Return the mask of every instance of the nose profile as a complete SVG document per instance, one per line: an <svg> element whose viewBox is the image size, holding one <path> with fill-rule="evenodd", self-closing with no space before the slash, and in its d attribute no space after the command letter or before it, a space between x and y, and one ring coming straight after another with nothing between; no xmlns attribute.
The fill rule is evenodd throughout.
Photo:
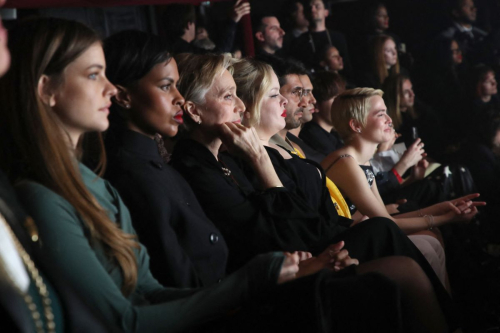
<svg viewBox="0 0 500 333"><path fill-rule="evenodd" d="M241 113L245 111L246 109L246 108L243 102L239 97L235 96L236 100L234 111L237 112Z"/></svg>

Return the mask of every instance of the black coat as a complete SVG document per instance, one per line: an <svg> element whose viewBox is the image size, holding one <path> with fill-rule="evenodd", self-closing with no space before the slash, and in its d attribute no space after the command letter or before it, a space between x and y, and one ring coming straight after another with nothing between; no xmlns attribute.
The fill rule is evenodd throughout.
<svg viewBox="0 0 500 333"><path fill-rule="evenodd" d="M192 140L181 140L176 144L172 157L172 166L178 170L190 184L205 212L223 233L229 248L229 270L236 269L258 254L270 251L306 251L317 253L324 249L335 235L346 229L338 224L336 215L327 219L320 215L318 211L308 206L300 197L284 188L273 188L262 191L258 190L244 174L241 166L227 154L221 154L219 162L206 147ZM232 172L227 177L222 169L223 165Z"/></svg>
<svg viewBox="0 0 500 333"><path fill-rule="evenodd" d="M155 141L135 131L114 129L106 138L106 146L109 158L108 167L105 177L116 187L131 213L133 225L141 241L147 248L151 258L150 267L153 274L163 285L175 287L197 287L210 285L223 278L225 274L228 251L224 240L219 231L204 213L189 185L179 173L164 162L160 155Z"/></svg>

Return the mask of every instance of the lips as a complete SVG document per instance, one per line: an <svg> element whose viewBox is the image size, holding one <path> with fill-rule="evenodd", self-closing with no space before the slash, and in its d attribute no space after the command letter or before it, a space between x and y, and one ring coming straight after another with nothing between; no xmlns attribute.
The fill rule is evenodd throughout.
<svg viewBox="0 0 500 333"><path fill-rule="evenodd" d="M174 116L173 118L177 123L182 124L183 124L184 120L183 122L183 113L182 111L178 111Z"/></svg>
<svg viewBox="0 0 500 333"><path fill-rule="evenodd" d="M109 104L104 107L99 109L100 112L104 112L109 113L109 108L111 107L111 103Z"/></svg>
<svg viewBox="0 0 500 333"><path fill-rule="evenodd" d="M282 114L281 115L282 117L286 117L287 113L287 111L288 110L284 109Z"/></svg>

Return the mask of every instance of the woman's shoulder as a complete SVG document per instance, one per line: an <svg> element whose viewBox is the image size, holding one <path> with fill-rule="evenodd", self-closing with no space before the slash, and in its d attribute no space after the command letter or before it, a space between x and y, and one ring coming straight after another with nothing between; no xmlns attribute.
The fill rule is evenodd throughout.
<svg viewBox="0 0 500 333"><path fill-rule="evenodd" d="M352 155L350 155L348 151L346 149L342 148L341 148L329 154L321 163L321 165L325 171L326 172L330 169L336 165L342 165L346 164L349 165L354 164L352 163L357 164Z"/></svg>
<svg viewBox="0 0 500 333"><path fill-rule="evenodd" d="M37 223L43 223L48 222L52 225L61 225L62 220L68 220L79 221L79 217L75 209L67 200L57 193L40 183L33 181L24 180L15 185L16 193L24 209L34 218Z"/></svg>
<svg viewBox="0 0 500 333"><path fill-rule="evenodd" d="M28 180L23 180L15 185L16 192L19 197L23 200L34 205L46 205L47 207L57 205L67 205L71 206L68 201L58 194L44 185L34 181Z"/></svg>

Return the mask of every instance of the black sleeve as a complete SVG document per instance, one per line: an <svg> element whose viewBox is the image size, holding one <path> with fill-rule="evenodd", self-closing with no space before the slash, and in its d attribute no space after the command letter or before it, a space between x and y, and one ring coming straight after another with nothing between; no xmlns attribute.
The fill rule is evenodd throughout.
<svg viewBox="0 0 500 333"><path fill-rule="evenodd" d="M185 178L190 184L205 212L223 234L229 247L229 262L230 270L240 266L256 254L275 250L290 251L302 250L316 253L325 247L331 238L343 228L324 219L319 213L308 206L300 197L284 188L272 188L265 191L256 191L234 161L228 158L224 158L224 162L231 172L231 176L226 176L220 168L215 165L202 164L202 156L190 155L185 146L182 150L177 146L173 156L172 164Z"/></svg>
<svg viewBox="0 0 500 333"><path fill-rule="evenodd" d="M230 19L226 19L218 30L218 37L216 41L214 41L216 44L218 52L224 53L229 52L229 53L233 51L233 47L236 33L237 23Z"/></svg>

